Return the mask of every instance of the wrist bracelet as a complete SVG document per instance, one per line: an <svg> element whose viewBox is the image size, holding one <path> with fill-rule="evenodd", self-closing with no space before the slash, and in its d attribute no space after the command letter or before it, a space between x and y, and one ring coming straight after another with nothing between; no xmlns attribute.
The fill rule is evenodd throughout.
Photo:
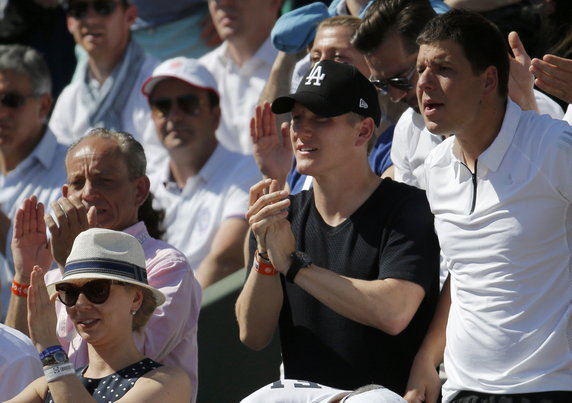
<svg viewBox="0 0 572 403"><path fill-rule="evenodd" d="M56 364L43 367L44 375L48 383L56 380L68 375L75 375L75 371L72 363L66 362L68 363Z"/></svg>
<svg viewBox="0 0 572 403"><path fill-rule="evenodd" d="M263 253L256 250L255 253L256 257L263 261L264 262L268 264L272 264L271 263L270 259L267 253Z"/></svg>
<svg viewBox="0 0 572 403"><path fill-rule="evenodd" d="M266 261L262 258L258 252L256 252L256 254L253 264L254 262L254 270L260 274L265 275L273 275L278 274L278 272L274 267L270 261L270 260Z"/></svg>
<svg viewBox="0 0 572 403"><path fill-rule="evenodd" d="M11 290L14 295L22 297L27 298L29 285L21 284L13 280L12 283Z"/></svg>
<svg viewBox="0 0 572 403"><path fill-rule="evenodd" d="M65 352L65 351L61 345L55 345L50 347L49 347L42 351L39 355L40 360L42 360L47 357L47 356L55 353L59 351Z"/></svg>

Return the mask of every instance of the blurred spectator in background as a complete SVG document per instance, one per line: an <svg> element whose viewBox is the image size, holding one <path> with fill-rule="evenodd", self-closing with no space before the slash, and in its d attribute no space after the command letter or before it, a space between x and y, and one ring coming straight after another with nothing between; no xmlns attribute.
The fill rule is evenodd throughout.
<svg viewBox="0 0 572 403"><path fill-rule="evenodd" d="M65 13L59 5L60 0L1 0L0 5L0 44L18 44L27 45L37 50L44 58L50 70L52 81L52 98L56 99L65 86L70 82L75 68L76 62L74 51L74 40L66 28Z"/></svg>
<svg viewBox="0 0 572 403"><path fill-rule="evenodd" d="M161 60L165 60L179 56L194 58L199 58L221 42L212 22L208 9L207 0L183 0L159 2L155 0L131 0L137 8L137 18L132 28L133 38L141 45L145 52Z"/></svg>
<svg viewBox="0 0 572 403"><path fill-rule="evenodd" d="M47 65L41 55L32 48L21 45L0 45L0 253L0 281L2 285L1 295L3 303L2 319L6 312L11 293L11 284L13 293L24 293L30 279L15 279L10 245L12 238L12 220L25 198L35 194L41 202L46 204L60 196L62 184L66 177L64 162L67 147L58 143L55 137L47 127L47 118L52 105L50 74Z"/></svg>
<svg viewBox="0 0 572 403"><path fill-rule="evenodd" d="M146 55L139 45L131 39L131 27L135 20L137 12L135 7L126 0L102 0L97 2L74 0L65 0L63 5L66 11L68 28L75 40L88 54L87 64L78 66L80 76L64 89L55 106L49 125L59 140L65 144L70 144L82 137L90 128L99 127L128 132L143 144L148 161L147 168L152 171L157 162L165 157L166 153L157 139L150 117L150 111L145 98L140 91L141 85L159 62L155 59Z"/></svg>
<svg viewBox="0 0 572 403"><path fill-rule="evenodd" d="M220 103L222 114L221 127L217 133L218 141L231 151L250 154L252 148L249 133L249 122L269 74L277 52L272 46L269 36L278 15L282 0L208 0L209 10L216 29L224 43L200 59L214 77L221 95Z"/></svg>
<svg viewBox="0 0 572 403"><path fill-rule="evenodd" d="M243 245L248 226L244 216L247 209L249 188L261 178L252 157L230 151L217 141L215 133L220 121L221 111L216 82L206 68L193 59L178 57L164 62L157 67L141 89L148 97L154 123L159 137L169 156L163 163L155 178L151 178L152 188L157 206L165 211L164 227L165 231L164 239L186 254L200 284L204 288L243 267Z"/></svg>

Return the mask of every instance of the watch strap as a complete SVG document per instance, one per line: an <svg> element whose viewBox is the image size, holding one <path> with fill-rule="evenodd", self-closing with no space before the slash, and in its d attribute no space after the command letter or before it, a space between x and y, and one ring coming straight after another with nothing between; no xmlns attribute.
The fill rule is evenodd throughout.
<svg viewBox="0 0 572 403"><path fill-rule="evenodd" d="M311 265L311 261L309 257L302 252L295 251L290 254L291 260L291 264L288 271L285 276L287 281L294 284L294 280L298 273L301 268L307 267Z"/></svg>

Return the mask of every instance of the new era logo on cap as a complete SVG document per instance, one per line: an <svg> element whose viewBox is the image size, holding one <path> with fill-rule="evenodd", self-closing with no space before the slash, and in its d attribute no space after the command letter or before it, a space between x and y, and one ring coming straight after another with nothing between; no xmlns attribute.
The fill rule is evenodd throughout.
<svg viewBox="0 0 572 403"><path fill-rule="evenodd" d="M277 114L290 112L296 102L301 104L317 115L324 117L331 117L338 116L351 112L373 119L376 125L380 125L381 115L377 91L373 84L358 71L355 66L345 63L337 62L330 60L324 60L315 64L311 70L305 75L295 93L290 95L277 98L272 104L272 111Z"/></svg>

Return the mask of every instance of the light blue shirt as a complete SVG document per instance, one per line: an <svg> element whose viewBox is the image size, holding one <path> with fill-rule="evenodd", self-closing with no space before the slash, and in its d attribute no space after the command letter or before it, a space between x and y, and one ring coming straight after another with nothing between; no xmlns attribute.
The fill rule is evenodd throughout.
<svg viewBox="0 0 572 403"><path fill-rule="evenodd" d="M48 211L50 202L58 199L61 195L62 185L66 183L66 173L64 163L67 147L59 143L48 128L37 146L15 169L6 175L0 174L0 208L12 221L16 212L22 205L25 198L36 195L39 202L43 203ZM2 319L6 313L11 292L11 283L14 273L10 246L12 238L12 224L7 235L6 247L6 258L0 255L0 280L2 284L1 292L2 304Z"/></svg>

